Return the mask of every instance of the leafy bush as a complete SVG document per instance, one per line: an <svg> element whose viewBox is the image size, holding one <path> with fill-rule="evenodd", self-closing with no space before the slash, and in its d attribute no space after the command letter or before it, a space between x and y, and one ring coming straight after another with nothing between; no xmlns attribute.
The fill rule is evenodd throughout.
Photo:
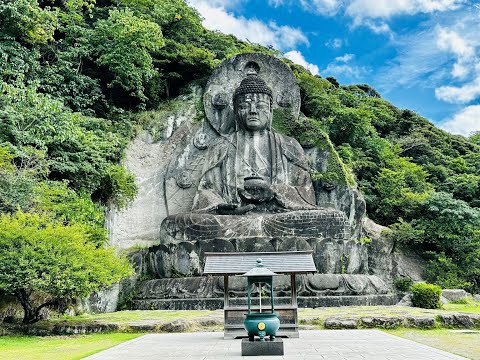
<svg viewBox="0 0 480 360"><path fill-rule="evenodd" d="M413 284L413 280L411 278L401 276L403 277L398 277L394 280L394 284L396 288L400 291L404 291L405 292L410 291L411 288Z"/></svg>
<svg viewBox="0 0 480 360"><path fill-rule="evenodd" d="M425 283L417 283L412 286L412 301L414 306L429 309L436 309L441 308L441 304L440 300L442 289L438 286L433 284Z"/></svg>
<svg viewBox="0 0 480 360"><path fill-rule="evenodd" d="M40 319L40 312L43 308L67 303L77 297L84 297L96 291L103 287L108 286L132 274L133 270L126 259L116 256L114 248L105 248L87 240L88 236L80 224L70 225L65 225L60 221L53 220L46 215L28 214L18 212L12 215L0 215L0 289L6 293L15 296L20 302L24 310L24 323L34 323ZM36 303L34 293L41 293L48 297L41 303Z"/></svg>

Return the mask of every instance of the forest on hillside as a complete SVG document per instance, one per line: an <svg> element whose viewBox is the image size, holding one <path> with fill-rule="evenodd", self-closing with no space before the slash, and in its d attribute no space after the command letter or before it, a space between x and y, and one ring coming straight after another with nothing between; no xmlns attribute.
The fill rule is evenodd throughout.
<svg viewBox="0 0 480 360"><path fill-rule="evenodd" d="M102 247L106 242L106 231L103 226L105 206L125 207L136 195L135 179L121 164L126 145L145 123L144 111L153 112L168 100L188 90L189 83L204 84L216 65L232 55L244 52L262 52L282 57L278 50L238 40L234 37L205 29L197 12L181 0L5 0L0 3L0 217L5 224L27 214L40 214L40 221L81 227L86 241ZM399 246L409 246L428 260L424 278L445 288L458 287L480 292L480 132L467 138L446 133L415 112L395 107L367 84L343 86L333 78L314 76L302 67L283 58L297 76L302 92L302 111L314 124L327 133L344 163L354 173L356 184L365 196L369 217L392 230L386 235ZM300 126L290 134L300 138Z"/></svg>

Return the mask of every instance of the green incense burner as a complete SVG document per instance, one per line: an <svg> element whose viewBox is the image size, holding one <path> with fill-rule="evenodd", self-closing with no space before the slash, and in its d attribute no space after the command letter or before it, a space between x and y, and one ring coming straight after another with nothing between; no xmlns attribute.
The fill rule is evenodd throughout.
<svg viewBox="0 0 480 360"><path fill-rule="evenodd" d="M273 281L273 276L276 274L263 266L261 259L257 259L257 266L241 276L247 277L248 285L247 289L248 293L248 312L244 321L244 328L246 329L250 341L255 341L255 336L259 337L260 342L264 342L266 337L269 337L271 341L275 339L278 330L280 326L280 321L278 315L274 310ZM260 296L260 312L251 312L251 290L252 286L257 285L261 288L260 284L266 284L270 289L271 311L269 310L262 313L261 291L259 292Z"/></svg>

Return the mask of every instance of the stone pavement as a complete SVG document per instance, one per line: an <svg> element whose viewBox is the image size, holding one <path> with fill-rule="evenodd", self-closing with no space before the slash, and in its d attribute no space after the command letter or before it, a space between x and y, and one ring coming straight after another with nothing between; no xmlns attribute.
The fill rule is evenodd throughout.
<svg viewBox="0 0 480 360"><path fill-rule="evenodd" d="M376 330L323 330L319 331L300 331L300 339L284 339L285 356L244 357L244 359L262 359L272 360L276 359L335 360L434 360L463 359L467 358L458 356ZM90 360L145 360L149 359L162 360L196 360L241 359L241 340L224 340L221 332L211 333L149 334L124 343L86 358Z"/></svg>

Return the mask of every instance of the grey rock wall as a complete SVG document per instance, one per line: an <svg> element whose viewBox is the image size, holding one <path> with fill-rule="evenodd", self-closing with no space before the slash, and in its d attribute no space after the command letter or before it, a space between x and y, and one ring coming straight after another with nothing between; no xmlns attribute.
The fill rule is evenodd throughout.
<svg viewBox="0 0 480 360"><path fill-rule="evenodd" d="M200 125L193 122L196 115L196 103L199 99L200 94L199 89L194 89L193 93L178 99L182 104L181 108L165 115L166 126L161 135L159 141L154 141L151 135L146 131L139 134L127 149L124 163L127 168L135 174L138 191L137 197L125 210L119 211L113 207L108 210L106 221L106 227L109 232L110 244L120 249L126 249L139 246L143 247L158 244L161 222L168 214L165 196L165 185L168 168L178 149ZM181 201L181 192L175 197Z"/></svg>

